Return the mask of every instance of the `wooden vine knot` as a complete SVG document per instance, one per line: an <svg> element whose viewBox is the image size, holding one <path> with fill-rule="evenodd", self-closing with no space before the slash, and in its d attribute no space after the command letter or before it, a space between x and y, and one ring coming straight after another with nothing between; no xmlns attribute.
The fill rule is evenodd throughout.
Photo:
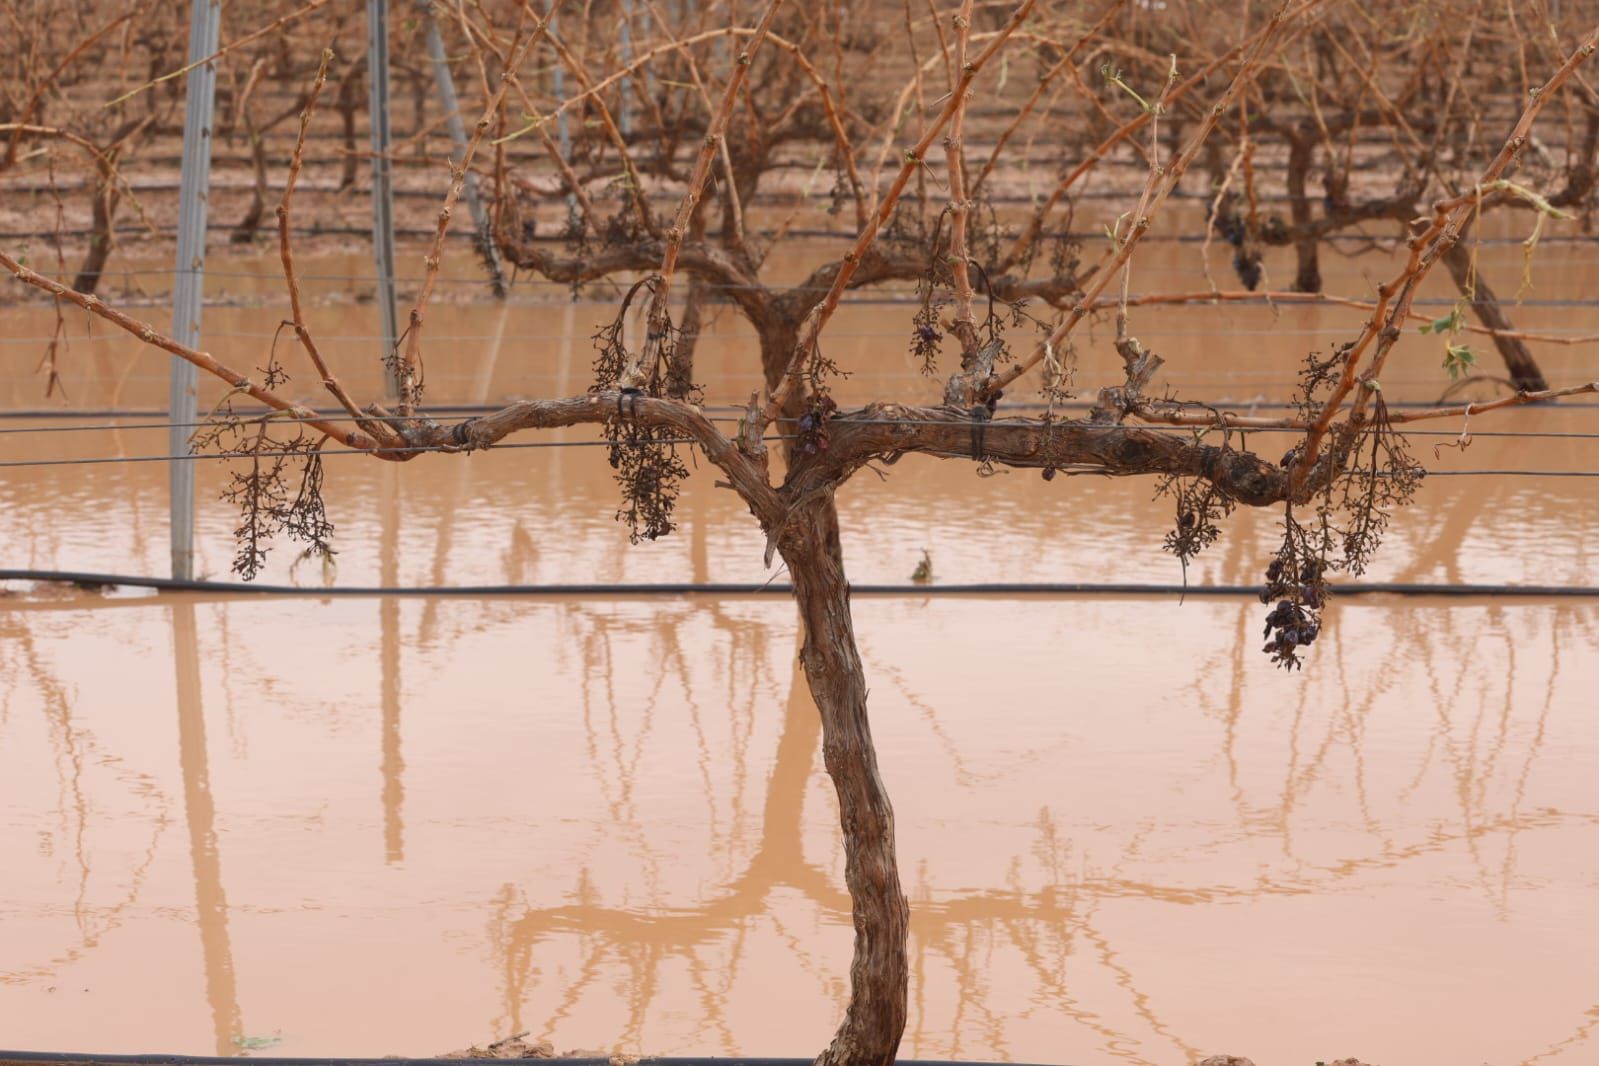
<svg viewBox="0 0 1599 1066"><path fill-rule="evenodd" d="M752 61L751 55L747 52L741 52L738 57L737 61L740 66L749 66Z"/></svg>
<svg viewBox="0 0 1599 1066"><path fill-rule="evenodd" d="M147 324L142 327L139 335L141 339L147 343L153 343L155 338L155 333L152 327Z"/></svg>

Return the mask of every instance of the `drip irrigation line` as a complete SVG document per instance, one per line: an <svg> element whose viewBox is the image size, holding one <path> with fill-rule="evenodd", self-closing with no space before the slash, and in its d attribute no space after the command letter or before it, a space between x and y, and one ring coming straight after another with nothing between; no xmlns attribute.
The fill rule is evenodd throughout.
<svg viewBox="0 0 1599 1066"><path fill-rule="evenodd" d="M0 1066L11 1066L15 1063L75 1066L233 1066L239 1066L241 1059L236 1057L195 1056L152 1054L91 1054L0 1050ZM278 1057L253 1054L244 1061L254 1066L504 1066L508 1060L501 1058L412 1058ZM626 1059L637 1066L811 1066L812 1058L736 1057L643 1057ZM897 1059L899 1066L1000 1066L992 1063L945 1060L909 1060ZM616 1060L612 1057L562 1057L556 1060L561 1066L608 1066Z"/></svg>
<svg viewBox="0 0 1599 1066"><path fill-rule="evenodd" d="M0 581L29 581L73 585L90 591L121 587L173 592L203 592L310 597L475 597L498 596L552 597L603 596L618 598L691 595L767 597L792 595L792 585L783 583L638 582L634 583L494 584L447 586L340 586L312 587L40 569L0 569ZM955 596L1179 596L1258 599L1262 585L1184 585L1180 583L1016 582L976 582L955 584L851 583L851 595L913 598ZM1599 586L1581 586L1389 582L1360 582L1331 585L1334 597L1385 595L1407 596L1538 598L1599 598Z"/></svg>

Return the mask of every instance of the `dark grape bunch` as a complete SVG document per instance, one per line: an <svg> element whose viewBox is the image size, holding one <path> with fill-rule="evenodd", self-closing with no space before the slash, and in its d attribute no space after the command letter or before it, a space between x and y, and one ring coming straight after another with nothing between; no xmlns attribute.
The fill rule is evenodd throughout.
<svg viewBox="0 0 1599 1066"><path fill-rule="evenodd" d="M1308 561L1300 568L1298 585L1292 585L1284 580L1285 567L1282 557L1273 558L1266 571L1268 586L1261 594L1261 603L1268 603L1274 598L1288 594L1313 609L1322 607L1324 582L1322 565L1316 561Z"/></svg>
<svg viewBox="0 0 1599 1066"><path fill-rule="evenodd" d="M1246 230L1243 218L1229 206L1224 206L1218 213L1214 221L1215 228L1227 243L1236 248L1241 248L1245 242Z"/></svg>
<svg viewBox="0 0 1599 1066"><path fill-rule="evenodd" d="M794 449L801 454L813 454L827 449L830 443L829 422L838 409L836 402L826 392L815 396L806 411L798 421L798 440Z"/></svg>
<svg viewBox="0 0 1599 1066"><path fill-rule="evenodd" d="M1273 559L1266 570L1267 586L1260 594L1261 603L1277 602L1267 617L1263 635L1267 642L1262 650L1278 664L1289 669L1300 666L1299 650L1307 647L1317 639L1320 629L1319 611L1326 598L1322 564L1316 560L1308 561L1298 568L1278 557Z"/></svg>
<svg viewBox="0 0 1599 1066"><path fill-rule="evenodd" d="M1242 284L1250 291L1256 290L1263 278L1262 255L1258 248L1246 251L1242 250L1235 252L1232 262L1233 269Z"/></svg>
<svg viewBox="0 0 1599 1066"><path fill-rule="evenodd" d="M1268 641L1262 650L1272 656L1274 660L1286 666L1298 665L1297 649L1312 644L1319 634L1319 623L1312 612L1287 600L1281 600L1267 616L1264 634Z"/></svg>
<svg viewBox="0 0 1599 1066"><path fill-rule="evenodd" d="M1233 248L1232 266L1241 283L1253 292L1263 280L1263 256L1258 242L1251 240L1245 218L1229 203L1221 206L1212 220L1213 229Z"/></svg>

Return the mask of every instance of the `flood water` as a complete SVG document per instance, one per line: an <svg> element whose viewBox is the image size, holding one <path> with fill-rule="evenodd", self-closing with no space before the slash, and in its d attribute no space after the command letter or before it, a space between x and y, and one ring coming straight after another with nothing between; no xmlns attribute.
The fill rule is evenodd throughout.
<svg viewBox="0 0 1599 1066"><path fill-rule="evenodd" d="M86 593L11 582L0 618L0 1046L76 1051L310 1055L432 1054L525 1031L558 1047L654 1054L811 1055L823 1045L844 1005L851 938L834 799L820 762L816 716L796 671L794 610L781 596L348 598ZM1578 1064L1599 1060L1599 717L1599 599L1361 597L1338 600L1303 674L1277 672L1258 651L1258 602L1168 595L1112 597L857 597L856 618L912 915L910 1057L1167 1064L1231 1050L1266 1066L1351 1056L1393 1064ZM333 573L279 546L261 580L312 586L768 581L759 530L702 465L684 490L678 536L629 547L601 448L561 446L424 458L402 466L330 457L326 489L340 553ZM975 474L971 464L907 458L881 479L863 471L840 495L846 558L854 582L903 584L926 550L937 582L1181 582L1160 542L1171 512L1146 480ZM1599 478L1471 474L1599 471L1599 407L1576 402L1476 418L1469 448L1448 449L1459 422L1427 423L1415 447L1436 474L1394 524L1369 580L1599 586ZM167 358L71 317L64 406L32 372L54 313L35 303L0 311L0 406L0 462L160 456ZM0 566L161 575L167 569L166 466L154 461L0 468ZM428 399L458 405L582 391L604 293L575 304L533 287L505 306L448 299L429 316ZM1358 310L1239 307L1137 311L1133 332L1168 359L1167 380L1187 398L1268 403L1286 399L1301 355L1354 335ZM841 400L932 398L905 354L907 307L863 301L844 308L831 355L857 373L838 387ZM205 347L236 365L261 366L282 316L271 260L213 258ZM1599 251L1552 244L1516 323L1549 332L1599 332L1594 308L1556 305L1595 291ZM348 299L321 303L311 324L360 397L378 394L372 306ZM1193 584L1256 583L1277 534L1273 513L1239 513L1187 576ZM710 403L742 402L755 382L746 331L727 311L702 344ZM226 473L211 461L200 467L199 571L226 580L236 516L214 497ZM1383 384L1391 400L1433 400L1446 386L1437 339L1409 337ZM1139 287L1200 288L1191 247L1150 256ZM1595 378L1591 346L1534 347L1555 383ZM1079 350L1079 385L1109 383L1108 324ZM1330 291L1368 292L1376 260L1329 258ZM164 323L158 273L114 280L105 295L154 293L141 313ZM1520 249L1483 250L1500 291L1515 292ZM322 256L304 270L326 278L367 273L364 256ZM588 429L522 440L593 440Z"/></svg>

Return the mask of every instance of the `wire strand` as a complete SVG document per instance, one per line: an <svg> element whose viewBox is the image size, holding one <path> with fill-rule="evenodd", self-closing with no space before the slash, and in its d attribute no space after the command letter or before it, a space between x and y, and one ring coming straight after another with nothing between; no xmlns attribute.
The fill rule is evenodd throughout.
<svg viewBox="0 0 1599 1066"><path fill-rule="evenodd" d="M0 435L26 435L56 433L142 431L216 427L225 423L213 420L190 422L149 422L130 424L105 423L41 426L0 426ZM1493 430L1473 431L1463 433L1470 438L1599 440L1599 432ZM270 411L234 415L244 424L295 425L348 417L343 411L332 411L312 417L266 417ZM842 421L848 425L942 426L959 425L951 422L920 419L870 419L850 418ZM1207 426L1191 427L1141 423L1130 427L1146 431L1187 435L1197 429L1215 429ZM1407 437L1460 438L1463 432L1454 430L1395 430ZM1294 427L1258 427L1231 430L1240 433L1303 433ZM707 414L707 419L712 422L737 423L743 416ZM370 421L402 423L409 420L401 416L372 416L362 416ZM777 422L794 423L799 419L781 417ZM502 408L483 406L481 411L492 412ZM458 409L441 409L434 412L440 414L447 410L458 414ZM511 445L497 444L491 447L502 448Z"/></svg>
<svg viewBox="0 0 1599 1066"><path fill-rule="evenodd" d="M0 461L0 468L16 468L93 465L137 464L213 460L243 460L321 456L371 456L375 452L362 449L311 449L229 453L191 453L176 455L113 456ZM504 443L481 449L454 449L430 446L383 448L386 454L469 454L473 452L580 447L606 447L698 444L692 437L659 440L637 441L548 441ZM769 442L796 439L790 435L769 435L761 439Z"/></svg>

